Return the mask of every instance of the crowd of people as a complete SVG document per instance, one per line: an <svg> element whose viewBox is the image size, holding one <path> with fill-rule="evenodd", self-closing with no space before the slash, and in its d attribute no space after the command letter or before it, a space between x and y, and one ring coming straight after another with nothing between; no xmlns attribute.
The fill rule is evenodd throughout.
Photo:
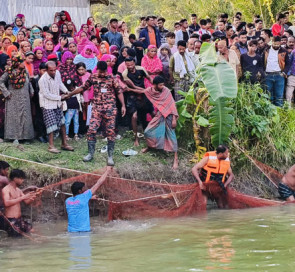
<svg viewBox="0 0 295 272"><path fill-rule="evenodd" d="M174 29L166 30L164 17L151 16L141 17L139 24L132 34L125 22L112 18L106 27L96 22L93 17L89 17L80 27L76 26L70 15L67 11L56 12L53 22L46 26L27 26L24 14L18 14L13 23L0 21L0 88L1 92L0 107L0 137L18 144L22 140L30 140L36 138L43 142L49 142L48 152L60 153L53 143L60 131L62 139L61 149L69 151L75 150L67 143L72 137L77 141L86 133L88 142L88 155L83 158L86 162L93 159L97 132L107 138L108 165L114 165L113 156L115 140L121 137L118 133L118 125L128 126L134 133L134 145L138 146L141 135L138 131L138 124L142 126L148 147L144 151L150 148L161 149L175 153L174 168L177 168L177 143L175 132L178 115L175 103L183 97L177 91L187 91L196 78L196 68L200 62L200 49L203 42L215 43L219 60L228 62L239 81L245 80L251 83L258 83L269 92L271 101L278 106L282 106L285 98L291 105L295 86L295 27L289 21L289 12L279 13L275 24L266 29L259 15L253 17L253 22L245 22L242 14L238 11L232 19L225 13L219 15L214 26L211 19L199 19L196 14L191 14L190 24L186 18L174 23Z"/></svg>

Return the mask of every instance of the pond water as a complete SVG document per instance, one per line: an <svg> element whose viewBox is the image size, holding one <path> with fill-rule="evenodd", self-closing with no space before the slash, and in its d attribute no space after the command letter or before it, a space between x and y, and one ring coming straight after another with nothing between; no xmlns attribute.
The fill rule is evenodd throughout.
<svg viewBox="0 0 295 272"><path fill-rule="evenodd" d="M0 271L70 271L79 270L113 272L155 271L159 272L184 271L222 271L226 270L239 271L293 271L295 246L295 204L282 207L253 209L243 210L211 210L205 215L193 217L172 219L160 219L136 221L119 221L107 223L100 222L98 218L93 218L91 223L93 229L92 233L70 234L66 233L66 222L62 221L57 223L35 224L36 232L48 238L34 236L39 241L36 243L24 238L20 239L14 239L8 238L2 233L0 237Z"/></svg>

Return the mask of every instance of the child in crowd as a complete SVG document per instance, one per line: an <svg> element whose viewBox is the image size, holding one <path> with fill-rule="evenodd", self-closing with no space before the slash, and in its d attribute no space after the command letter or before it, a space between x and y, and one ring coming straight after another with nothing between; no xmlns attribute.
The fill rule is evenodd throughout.
<svg viewBox="0 0 295 272"><path fill-rule="evenodd" d="M79 140L78 131L79 133L79 114L80 110L82 113L82 108L83 98L80 94L76 94L78 95L73 96L65 101L64 103L63 101L63 111L66 111L65 116L65 124L66 130L67 140L70 140L69 135L69 130L72 119L74 120L74 140L77 141ZM74 81L70 79L68 79L65 84L66 88L71 92L75 90L76 86Z"/></svg>

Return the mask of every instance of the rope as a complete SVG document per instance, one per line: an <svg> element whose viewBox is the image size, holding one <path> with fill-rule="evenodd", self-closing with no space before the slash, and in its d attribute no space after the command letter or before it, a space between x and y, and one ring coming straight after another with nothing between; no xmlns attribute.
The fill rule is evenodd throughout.
<svg viewBox="0 0 295 272"><path fill-rule="evenodd" d="M163 194L157 195L146 197L136 199L121 201L114 201L108 200L101 198L99 198L95 199L95 200L107 202L117 204L127 203L131 202L135 202L139 201L152 199L154 198L158 198L167 197L167 198L172 196L173 198L173 194L177 194L187 192L191 192L195 190L182 190L184 191L179 191L167 194Z"/></svg>
<svg viewBox="0 0 295 272"><path fill-rule="evenodd" d="M13 229L15 231L21 235L27 238L32 241L37 242L36 240L22 231L12 224L6 216L1 212L0 213L0 217L3 217L5 220Z"/></svg>
<svg viewBox="0 0 295 272"><path fill-rule="evenodd" d="M25 159L17 158L12 156L1 154L0 155L1 156L10 159L24 162L39 165L44 167L48 167L65 171L70 172L77 173L94 176L101 177L101 174L92 173L83 171L66 168L52 165L44 163L41 163ZM112 177L116 179L116 181L126 182L126 180L138 183L148 184L152 184L148 181L144 181L132 180L124 179L116 177ZM165 184L157 182L151 182L155 185L167 186L169 187L170 185ZM48 185L44 187L53 187L60 184L59 181L58 183Z"/></svg>
<svg viewBox="0 0 295 272"><path fill-rule="evenodd" d="M102 198L96 198L91 200L94 200L101 201L110 203L119 204L138 201L147 200L155 198L170 197L172 196L174 199L174 195L177 194L194 191L196 189L192 189L190 190L186 190L180 191L157 195L145 197L134 199L122 201L115 201L109 200ZM54 193L56 198L58 195L58 194L62 194L70 196L72 196L72 194L63 192L64 191L56 190L52 190L40 188L40 190L44 191L48 191ZM176 205L178 206L177 203Z"/></svg>
<svg viewBox="0 0 295 272"><path fill-rule="evenodd" d="M62 167L52 165L44 163L41 163L25 159L17 158L12 156L1 154L0 155L0 156L14 160L16 160L28 163L39 165L45 167L49 167L61 170L68 171L76 173L88 174L97 176L101 176L100 175L87 172L78 170L70 169Z"/></svg>
<svg viewBox="0 0 295 272"><path fill-rule="evenodd" d="M232 141L232 142L236 148L238 148L252 163L267 177L276 188L278 188L278 184L273 180L271 176L258 165L257 164L253 158L246 153L246 151L241 148L236 142L237 141ZM269 165L268 167L270 168Z"/></svg>

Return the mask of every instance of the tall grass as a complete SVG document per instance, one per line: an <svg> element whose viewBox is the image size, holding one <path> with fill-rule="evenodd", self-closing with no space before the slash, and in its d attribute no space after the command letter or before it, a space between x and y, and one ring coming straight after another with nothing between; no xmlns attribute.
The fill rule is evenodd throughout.
<svg viewBox="0 0 295 272"><path fill-rule="evenodd" d="M295 144L294 140L295 132L295 110L286 105L282 108L279 108L271 104L268 94L258 85L249 85L244 83L239 86L238 97L234 102L235 108L235 124L233 131L232 138L236 140L241 147L248 152L249 155L280 170L284 170L290 166L295 157Z"/></svg>

